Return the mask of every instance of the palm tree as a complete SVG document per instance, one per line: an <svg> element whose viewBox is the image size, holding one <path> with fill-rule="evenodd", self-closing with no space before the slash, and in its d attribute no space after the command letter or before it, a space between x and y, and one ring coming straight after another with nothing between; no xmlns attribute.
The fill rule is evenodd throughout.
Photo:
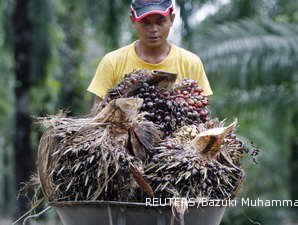
<svg viewBox="0 0 298 225"><path fill-rule="evenodd" d="M97 35L101 45L105 47L105 51L113 50L119 47L122 35L125 30L123 29L127 23L129 19L129 7L131 3L131 0L125 0L119 1L115 0L105 1L99 1L87 0L85 4L86 14L91 20L96 30Z"/></svg>
<svg viewBox="0 0 298 225"><path fill-rule="evenodd" d="M293 200L298 198L298 183L295 177L298 172L297 136L298 130L297 120L298 116L298 108L296 103L298 96L297 72L298 62L298 25L291 23L284 23L275 22L268 17L252 17L231 22L227 22L217 25L213 23L212 27L200 27L195 36L196 38L193 45L195 50L202 58L207 72L215 93L212 102L214 112L221 117L240 117L242 133L259 143L263 148L263 154L260 158L261 162L258 172L264 175L263 180L251 181L247 185L246 191L252 196L258 197L257 193L262 197L273 198L277 196L282 199L290 196ZM256 169L251 169L248 175L252 180L257 178ZM270 218L260 214L258 218ZM262 213L269 211L264 209ZM275 224L276 220L269 224ZM270 215L271 219L275 217Z"/></svg>
<svg viewBox="0 0 298 225"><path fill-rule="evenodd" d="M31 90L35 87L43 83L47 74L47 66L50 56L50 42L49 26L51 22L51 6L49 1L45 1L41 4L33 0L29 0L21 1L17 0L13 6L13 11L10 20L13 37L11 45L14 58L13 62L14 66L15 82L14 92L15 96L15 111L14 120L15 124L13 144L14 144L15 180L17 192L23 187L23 183L28 181L35 167L32 140L32 121L31 117L32 99ZM15 210L15 217L22 215L28 209L29 205L26 196L21 196L17 200Z"/></svg>
<svg viewBox="0 0 298 225"><path fill-rule="evenodd" d="M15 195L14 186L15 184L13 174L13 166L12 162L14 158L13 153L12 144L10 141L13 135L13 130L12 126L13 120L13 107L12 107L14 100L13 91L13 74L10 68L12 61L12 56L9 52L8 43L8 35L4 33L7 21L7 8L2 1L0 4L0 63L0 83L1 85L0 90L0 94L2 97L0 101L0 169L0 195L4 197L0 197L0 216L8 213L14 210L15 206L14 207Z"/></svg>

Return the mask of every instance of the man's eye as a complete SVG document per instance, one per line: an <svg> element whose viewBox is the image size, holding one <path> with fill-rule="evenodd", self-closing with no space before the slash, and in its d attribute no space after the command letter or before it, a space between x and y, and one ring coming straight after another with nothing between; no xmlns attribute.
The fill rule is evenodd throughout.
<svg viewBox="0 0 298 225"><path fill-rule="evenodd" d="M158 20L157 24L160 25L164 24L165 23L165 19L161 19L159 20Z"/></svg>
<svg viewBox="0 0 298 225"><path fill-rule="evenodd" d="M140 21L141 24L145 26L150 26L152 23L152 25L155 24L159 26L161 26L167 21L163 18L161 18L155 21L156 22L152 22L145 20L145 19Z"/></svg>
<svg viewBox="0 0 298 225"><path fill-rule="evenodd" d="M149 22L145 20L141 20L141 23L144 25L149 25L150 23Z"/></svg>

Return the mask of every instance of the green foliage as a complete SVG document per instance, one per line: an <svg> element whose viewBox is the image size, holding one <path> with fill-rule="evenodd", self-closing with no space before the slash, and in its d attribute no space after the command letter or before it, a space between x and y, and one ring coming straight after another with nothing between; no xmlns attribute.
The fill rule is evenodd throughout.
<svg viewBox="0 0 298 225"><path fill-rule="evenodd" d="M87 0L85 5L87 14L86 15L90 18L102 45L107 50L112 50L118 48L120 42L122 27L124 23L123 22L129 19L129 13L131 1L129 0L124 0L120 1L116 0L104 1L99 1Z"/></svg>
<svg viewBox="0 0 298 225"><path fill-rule="evenodd" d="M297 128L293 121L298 112L297 103L298 91L297 76L298 26L293 22L293 15L297 12L298 8L287 11L286 6L294 6L292 1L259 1L256 5L253 1L235 0L225 6L215 14L208 17L194 31L193 45L195 50L201 57L215 94L211 99L213 113L223 118L231 118L238 117L240 121L240 134L254 141L261 149L261 155L258 159L259 163L256 167L245 161L245 168L248 173L246 182L243 190L242 197L254 199L258 197L266 199L289 199L291 194L290 189L290 173L293 173L288 165L290 164L291 149L290 143L296 138ZM225 217L224 225L232 222L236 224L248 224L251 219L267 224L279 224L290 216L289 209L251 208L234 208L229 210ZM254 7L262 6L258 9Z"/></svg>
<svg viewBox="0 0 298 225"><path fill-rule="evenodd" d="M199 8L206 4L214 4L217 0L176 0L183 22L183 44L199 55L202 59L214 93L210 100L214 116L218 116L222 119L238 117L240 121L239 134L256 143L262 149L258 165L253 165L250 160L245 160L244 165L248 173L242 196L254 198L260 196L264 198L289 198L290 175L289 158L291 154L290 143L297 132L297 124L293 124L298 111L296 102L298 98L297 70L298 36L298 2L289 0L232 0L199 24L192 23L193 16ZM130 0L93 1L65 0L42 1L32 0L30 5L31 17L34 23L32 66L31 80L34 85L30 91L31 107L31 115L35 116L58 113L59 109L70 110L74 116L89 112L92 95L88 93L86 89L94 73L101 56L106 52L125 44L133 34L129 27L129 20L128 16ZM9 17L12 6L12 1L0 1L0 93L1 97L0 102L0 195L9 197L0 198L0 214L13 209L15 195L13 185L13 160L12 138L14 123L14 86L13 57L10 45L12 40L9 22ZM279 224L288 216L288 212L280 209L250 208L231 208L226 214L224 224L249 224L249 218L265 224ZM32 139L36 151L41 131L35 126Z"/></svg>
<svg viewBox="0 0 298 225"><path fill-rule="evenodd" d="M49 64L51 56L51 46L52 42L51 33L53 22L52 24L53 16L53 5L51 1L44 1L43 4L39 4L39 1L35 0L30 1L30 15L34 30L33 31L32 44L33 42L32 51L32 55L31 62L32 72L31 77L33 84L39 84L43 82L46 78L48 74L47 73L48 64Z"/></svg>
<svg viewBox="0 0 298 225"><path fill-rule="evenodd" d="M276 23L269 20L264 20L246 19L217 26L210 29L205 33L201 33L197 41L195 47L205 61L206 70L212 73L217 70L221 73L229 73L233 81L224 79L234 85L237 81L237 85L242 88L247 88L254 87L256 83L261 84L272 84L288 82L292 82L295 77L293 73L298 64L298 60L295 56L298 52L298 26L293 24L283 23ZM225 77L217 73L216 80Z"/></svg>
<svg viewBox="0 0 298 225"><path fill-rule="evenodd" d="M6 19L8 9L6 3L2 1L0 3L0 96L1 94L0 103L0 195L2 196L0 199L0 214L9 214L14 207L13 202L15 197L15 193L13 179L13 162L12 139L13 129L12 129L14 109L12 105L14 101L13 89L14 83L12 67L12 56L8 45L7 38L8 33L6 31L7 20Z"/></svg>

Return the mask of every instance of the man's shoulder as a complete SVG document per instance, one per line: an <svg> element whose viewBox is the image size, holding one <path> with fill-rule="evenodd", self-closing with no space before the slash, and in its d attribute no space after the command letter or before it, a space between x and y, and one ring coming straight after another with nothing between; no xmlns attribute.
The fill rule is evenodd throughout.
<svg viewBox="0 0 298 225"><path fill-rule="evenodd" d="M122 58L127 57L127 55L132 48L133 47L133 43L132 43L128 45L127 45L112 51L107 53L104 57L105 59L114 60L112 61L119 60Z"/></svg>
<svg viewBox="0 0 298 225"><path fill-rule="evenodd" d="M176 49L177 55L180 59L180 60L187 61L193 63L201 63L201 61L200 57L196 54L184 48L180 47L176 45L174 45L172 46Z"/></svg>

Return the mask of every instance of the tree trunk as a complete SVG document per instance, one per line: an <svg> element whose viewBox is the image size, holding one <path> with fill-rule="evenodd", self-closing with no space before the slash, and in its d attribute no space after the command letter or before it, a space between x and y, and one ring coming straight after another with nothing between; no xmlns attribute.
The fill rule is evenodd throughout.
<svg viewBox="0 0 298 225"><path fill-rule="evenodd" d="M180 7L180 14L182 21L183 25L182 30L182 40L183 44L186 48L191 49L192 47L192 30L189 23L189 18L191 17L192 13L192 7L186 5L188 4L192 5L192 1L188 2L187 2L183 0L176 0L177 5Z"/></svg>
<svg viewBox="0 0 298 225"><path fill-rule="evenodd" d="M31 134L30 103L29 91L31 86L31 59L32 53L31 49L32 45L32 21L30 21L29 10L30 0L15 0L15 6L12 18L13 32L14 39L13 40L13 48L14 52L16 84L15 89L15 130L14 144L15 152L15 167L16 187L17 191L22 187L22 183L29 181L29 178L33 171L34 163L30 138ZM22 196L17 199L15 216L18 217L26 211L28 206L26 198Z"/></svg>
<svg viewBox="0 0 298 225"><path fill-rule="evenodd" d="M82 9L78 5L78 4L72 1L65 1L64 6L68 11L72 11L72 16L65 14L60 15L59 21L64 32L64 49L65 47L69 50L64 52L61 48L60 52L63 54L61 58L62 72L61 76L58 81L63 84L60 91L60 95L58 103L58 108L63 109L67 109L67 111L70 111L70 115L76 115L81 114L84 109L84 104L82 104L82 100L84 96L85 89L81 87L80 76L81 70L81 65L84 59L84 54L85 47L84 38L82 35L85 31L84 20L81 19L84 18Z"/></svg>

